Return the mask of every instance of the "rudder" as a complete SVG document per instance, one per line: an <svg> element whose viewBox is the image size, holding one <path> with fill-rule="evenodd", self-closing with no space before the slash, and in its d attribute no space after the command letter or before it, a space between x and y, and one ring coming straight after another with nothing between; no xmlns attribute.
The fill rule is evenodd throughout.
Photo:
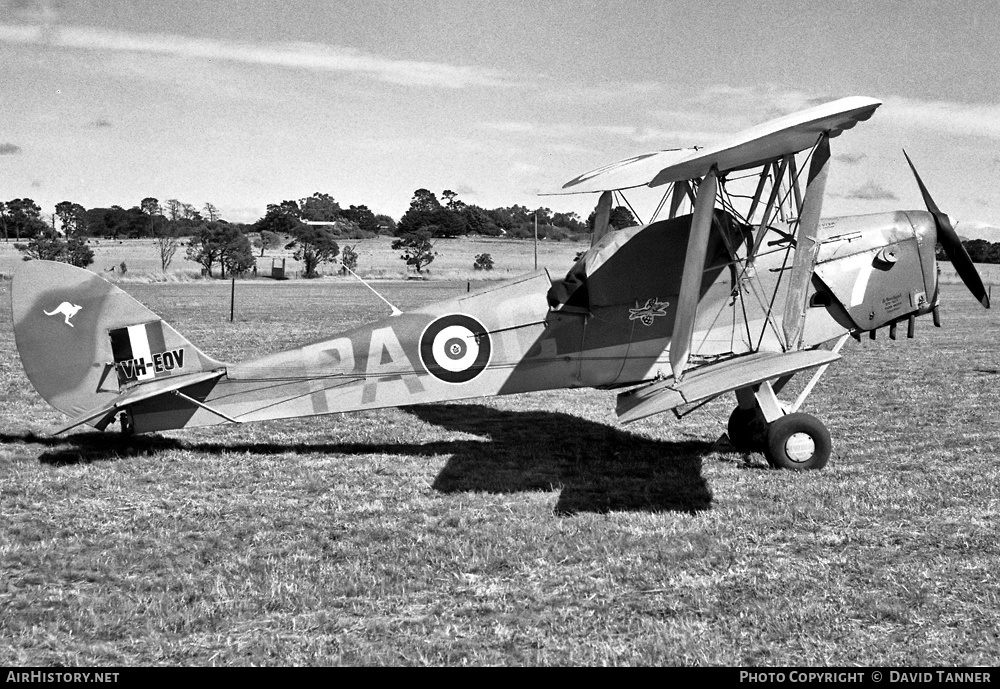
<svg viewBox="0 0 1000 689"><path fill-rule="evenodd" d="M92 272L59 262L33 260L20 265L12 280L11 295L15 340L27 377L38 392L51 406L73 417L114 402L123 392L148 381L217 369L225 365L208 357L154 313L117 287Z"/></svg>

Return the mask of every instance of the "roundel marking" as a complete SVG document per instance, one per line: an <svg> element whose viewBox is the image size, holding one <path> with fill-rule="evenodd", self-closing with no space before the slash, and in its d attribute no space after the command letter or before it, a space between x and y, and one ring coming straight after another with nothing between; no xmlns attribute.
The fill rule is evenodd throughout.
<svg viewBox="0 0 1000 689"><path fill-rule="evenodd" d="M427 371L436 378L449 383L462 383L470 381L485 369L490 360L492 348L489 334L480 322L469 316L462 314L453 314L437 318L424 331L420 340L420 357Z"/></svg>

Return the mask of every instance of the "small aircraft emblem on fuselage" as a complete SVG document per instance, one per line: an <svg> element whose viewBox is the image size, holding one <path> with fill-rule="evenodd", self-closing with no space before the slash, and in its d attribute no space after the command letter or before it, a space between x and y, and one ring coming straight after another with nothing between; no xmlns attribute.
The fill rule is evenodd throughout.
<svg viewBox="0 0 1000 689"><path fill-rule="evenodd" d="M67 301L64 301L52 311L42 311L48 316L53 316L59 314L64 315L64 322L71 327L75 326L69 321L80 311L82 307L71 303Z"/></svg>
<svg viewBox="0 0 1000 689"><path fill-rule="evenodd" d="M656 297L648 299L645 305L640 306L636 301L636 308L629 308L629 320L639 320L643 325L648 326L652 325L656 316L665 316L669 302L660 302Z"/></svg>

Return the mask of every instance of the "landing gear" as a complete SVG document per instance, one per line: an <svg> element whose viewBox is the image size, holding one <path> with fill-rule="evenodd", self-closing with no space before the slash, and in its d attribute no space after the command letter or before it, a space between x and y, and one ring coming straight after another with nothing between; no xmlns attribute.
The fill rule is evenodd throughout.
<svg viewBox="0 0 1000 689"><path fill-rule="evenodd" d="M809 369L809 362L797 369L791 366L781 375L773 379L734 389L739 406L731 413L728 423L728 434L731 445L739 451L749 452L762 451L771 467L794 470L822 469L828 462L832 451L831 436L826 427L815 417L798 411L833 359L831 359L818 365L812 376L793 403L779 401L777 395L798 371ZM845 334L834 345L830 351L835 355L839 352L849 335ZM789 352L789 357L801 355Z"/></svg>
<svg viewBox="0 0 1000 689"><path fill-rule="evenodd" d="M120 425L120 432L121 436L127 438L133 436L135 432L134 424L130 410L126 409L120 413L118 418Z"/></svg>
<svg viewBox="0 0 1000 689"><path fill-rule="evenodd" d="M828 463L832 449L832 443L829 431L818 419L806 413L793 413L781 417L772 422L767 429L767 444L765 455L770 465L776 468L799 470L821 469Z"/></svg>
<svg viewBox="0 0 1000 689"><path fill-rule="evenodd" d="M768 424L760 407L748 409L737 407L731 414L728 424L729 441L736 450L744 452L762 452L770 465L775 468L794 470L822 469L828 462L832 451L832 443L829 431L817 418L805 413L792 413L780 416Z"/></svg>
<svg viewBox="0 0 1000 689"><path fill-rule="evenodd" d="M763 451L766 446L768 425L759 408L755 407L747 409L736 407L730 416L727 427L727 431L730 443L736 450L749 452Z"/></svg>

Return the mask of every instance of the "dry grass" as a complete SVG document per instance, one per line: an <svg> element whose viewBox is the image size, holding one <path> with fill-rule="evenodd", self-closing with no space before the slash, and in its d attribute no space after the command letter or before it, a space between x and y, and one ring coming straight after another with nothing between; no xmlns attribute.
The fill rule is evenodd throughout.
<svg viewBox="0 0 1000 689"><path fill-rule="evenodd" d="M435 239L436 257L422 277L435 280L459 280L506 279L532 271L535 266L535 250L533 241L503 240L484 238ZM152 239L119 241L92 239L89 244L96 255L90 269L111 279L130 282L191 280L200 276L201 266L185 258L185 248L178 249L166 273L162 272L158 249ZM364 240L341 240L339 246L354 245L359 254L357 273L367 279L404 279L415 274L400 258L400 252L391 249L391 236ZM540 241L538 245L538 268L547 268L555 275L563 275L572 264L576 253L589 247L589 243L568 241L560 242ZM265 257L257 257L258 276L270 276L273 260L280 266L283 259L287 275L298 278L303 268L288 249L267 250ZM0 275L10 275L22 259L22 254L14 248L14 243L0 243ZM492 271L476 271L473 267L475 256L488 252L496 263ZM333 264L321 264L319 271L325 275L335 276L340 268L339 259ZM123 277L119 268L123 261L128 270Z"/></svg>
<svg viewBox="0 0 1000 689"><path fill-rule="evenodd" d="M5 311L0 333L8 354L0 363L7 400L0 410L0 665L302 664L871 666L992 665L1000 654L996 522L1000 512L999 354L994 319L959 288L945 287L944 329L920 321L917 340L851 342L806 405L829 423L836 453L826 471L803 474L769 471L761 456L736 454L714 445L733 402L718 400L681 423L662 416L622 429L614 422L612 392L568 391L148 436L126 445L116 435L82 432L51 439L40 432L60 418L31 391L17 361ZM239 318L228 323L228 288L210 283L129 285L131 291L217 357L234 358L374 318L385 309L362 288L335 281L278 285L264 281L238 286ZM465 283L385 283L388 296L404 308L465 289ZM318 299L340 306L320 318L313 305Z"/></svg>

